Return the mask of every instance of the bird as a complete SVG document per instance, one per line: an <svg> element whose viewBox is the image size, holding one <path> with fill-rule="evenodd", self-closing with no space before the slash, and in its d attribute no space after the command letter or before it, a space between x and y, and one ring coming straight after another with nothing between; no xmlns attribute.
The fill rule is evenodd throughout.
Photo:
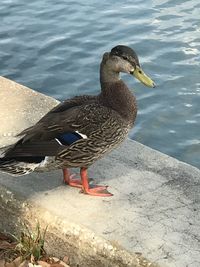
<svg viewBox="0 0 200 267"><path fill-rule="evenodd" d="M60 103L45 115L34 125L24 130L16 136L20 138L14 145L10 145L0 157L0 170L15 176L25 175L35 171L49 171L57 169L62 169L63 173L63 180L67 185L80 188L83 193L94 196L108 197L114 195L107 190L107 186L91 184L88 175L88 168L95 162L120 145L126 138L135 121L137 113L137 105L135 96L120 77L120 73L126 73L133 76L146 86L151 87L155 87L154 81L143 72L137 54L131 47L123 45L117 45L108 52L104 52L100 66L100 81L101 89L98 95L85 95L75 96ZM80 179L76 178L74 174L70 174L69 168L80 168Z"/></svg>

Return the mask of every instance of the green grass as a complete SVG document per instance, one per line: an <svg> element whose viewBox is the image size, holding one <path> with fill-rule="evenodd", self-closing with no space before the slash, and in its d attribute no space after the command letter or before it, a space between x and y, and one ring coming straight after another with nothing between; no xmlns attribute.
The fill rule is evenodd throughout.
<svg viewBox="0 0 200 267"><path fill-rule="evenodd" d="M38 222L36 226L33 231L29 230L28 226L24 224L24 229L21 233L20 239L14 236L14 237L17 242L16 248L15 248L20 254L23 260L27 259L36 262L42 257L47 254L46 253L44 249L45 237L47 229L47 227L42 231Z"/></svg>

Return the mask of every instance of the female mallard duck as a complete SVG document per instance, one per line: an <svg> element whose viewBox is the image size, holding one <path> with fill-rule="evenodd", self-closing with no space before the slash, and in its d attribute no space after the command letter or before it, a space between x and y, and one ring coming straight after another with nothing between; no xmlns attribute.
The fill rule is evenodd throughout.
<svg viewBox="0 0 200 267"><path fill-rule="evenodd" d="M134 123L137 112L136 100L126 85L120 78L119 73L124 72L133 75L148 87L155 87L154 83L141 69L137 55L132 49L126 46L118 45L111 50L111 52L106 52L103 56L100 68L100 73L101 93L97 96L77 96L71 99L65 101L54 108L49 112L38 122L33 126L25 130L18 135L23 137L13 146L8 149L0 160L0 170L15 175L24 175L34 171L42 171L63 168L64 180L68 185L81 188L84 193L97 196L111 196L112 194L107 191L107 186L102 186L96 185L90 187L87 174L87 168L98 159L119 145L127 136ZM81 180L73 178L70 174L67 168L80 167L80 172Z"/></svg>

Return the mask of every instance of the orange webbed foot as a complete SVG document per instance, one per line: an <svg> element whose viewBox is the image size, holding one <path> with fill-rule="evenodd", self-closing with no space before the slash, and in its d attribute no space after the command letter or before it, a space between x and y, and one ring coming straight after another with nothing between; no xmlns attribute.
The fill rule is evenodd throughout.
<svg viewBox="0 0 200 267"><path fill-rule="evenodd" d="M82 188L81 192L90 195L95 196L99 196L104 197L113 196L107 189L108 186L94 185L89 186L88 179L89 179L87 173L87 169L85 168L81 168L80 172L82 183Z"/></svg>

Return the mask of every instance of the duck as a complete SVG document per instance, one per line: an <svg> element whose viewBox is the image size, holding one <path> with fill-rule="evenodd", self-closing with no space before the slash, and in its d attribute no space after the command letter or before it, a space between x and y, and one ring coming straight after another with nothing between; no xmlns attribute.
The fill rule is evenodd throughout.
<svg viewBox="0 0 200 267"><path fill-rule="evenodd" d="M8 147L0 158L0 171L16 176L26 175L34 171L39 172L49 171L59 169L63 170L63 181L70 186L80 188L83 193L94 196L108 197L114 195L107 190L108 186L91 184L88 175L88 168L95 162L120 145L127 137L130 130L133 126L137 115L137 107L136 98L126 84L120 77L120 73L125 73L133 76L147 87L155 87L155 83L150 77L146 75L142 69L136 52L130 47L123 45L117 45L108 52L104 52L100 66L100 81L101 89L98 95L80 95L64 101L56 106L45 115L34 125L24 130L16 136L20 138L15 144ZM70 173L69 168L80 168L80 179L76 178L75 175Z"/></svg>

